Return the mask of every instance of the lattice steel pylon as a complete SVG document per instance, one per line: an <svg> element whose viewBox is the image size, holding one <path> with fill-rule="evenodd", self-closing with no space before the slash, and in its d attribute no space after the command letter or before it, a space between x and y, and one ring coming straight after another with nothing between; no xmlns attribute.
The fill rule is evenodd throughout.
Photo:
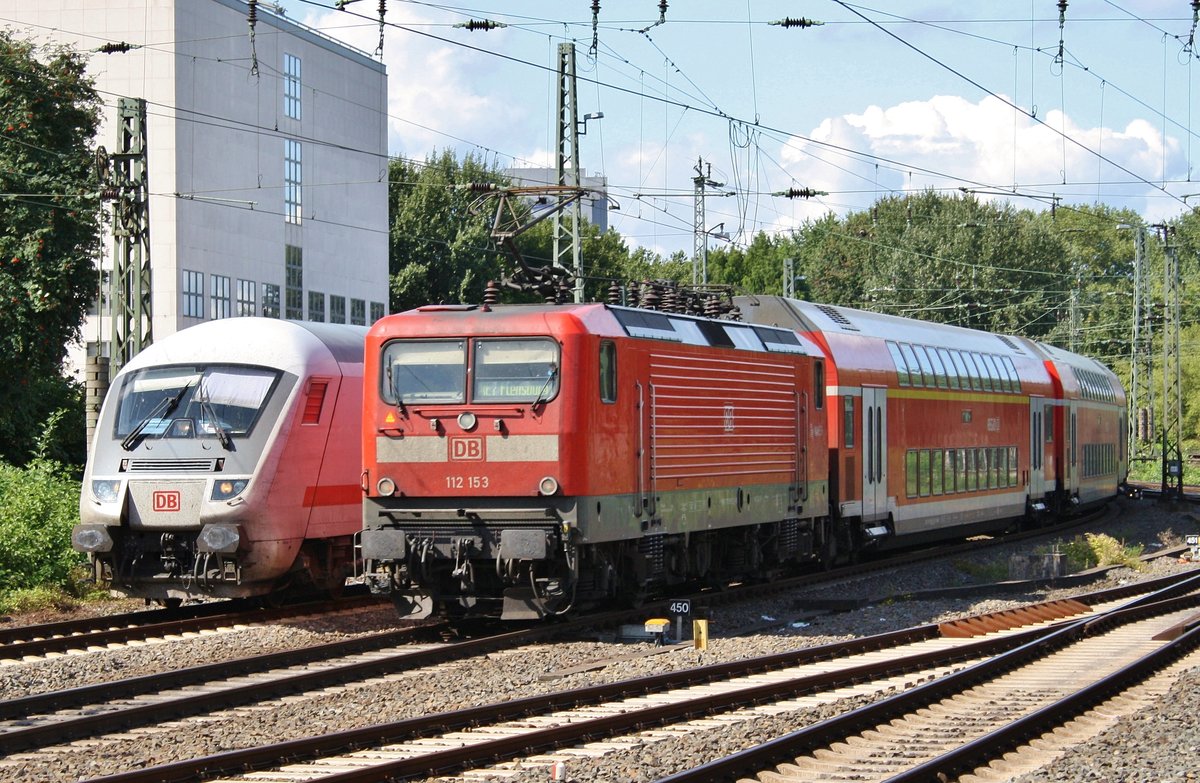
<svg viewBox="0 0 1200 783"><path fill-rule="evenodd" d="M558 98L557 103L557 141L558 149L556 169L558 186L568 186L578 190L580 186L578 113L576 95L575 46L571 43L561 43L558 48L557 61ZM554 214L553 258L555 266L571 269L575 275L574 298L576 302L584 302L584 283L580 236L582 218L581 201L577 199L569 205L569 226L564 225L561 209ZM565 263L568 256L571 262Z"/></svg>
<svg viewBox="0 0 1200 783"><path fill-rule="evenodd" d="M1133 319L1131 345L1131 377L1129 399L1130 426L1128 434L1130 459L1148 461L1153 459L1156 447L1154 412L1155 408L1153 376L1153 309L1150 303L1148 261L1146 251L1146 232L1144 226L1136 225L1134 229L1135 254L1134 261Z"/></svg>
<svg viewBox="0 0 1200 783"><path fill-rule="evenodd" d="M1181 318L1179 264L1176 249L1171 242L1172 231L1163 226L1164 254L1163 344L1162 467L1162 496L1164 500L1182 498L1183 475L1182 440Z"/></svg>
<svg viewBox="0 0 1200 783"><path fill-rule="evenodd" d="M113 374L152 341L151 276L148 212L146 121L146 100L121 97L118 102L118 151L112 155L112 167L107 190L114 198L114 267L112 279L112 343L109 372Z"/></svg>

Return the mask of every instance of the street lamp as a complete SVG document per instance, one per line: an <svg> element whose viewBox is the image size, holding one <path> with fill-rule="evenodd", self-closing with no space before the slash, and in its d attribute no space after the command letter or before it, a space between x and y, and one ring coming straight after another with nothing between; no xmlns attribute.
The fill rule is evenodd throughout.
<svg viewBox="0 0 1200 783"><path fill-rule="evenodd" d="M587 131L587 122L590 120L597 120L601 119L605 116L603 112L592 112L584 115L580 122L581 127L579 131L579 135L586 135Z"/></svg>
<svg viewBox="0 0 1200 783"><path fill-rule="evenodd" d="M702 246L701 263L701 285L707 285L707 272L708 248L707 237L709 236L726 241L731 241L731 237L723 230L726 225L722 222L704 232L705 238Z"/></svg>

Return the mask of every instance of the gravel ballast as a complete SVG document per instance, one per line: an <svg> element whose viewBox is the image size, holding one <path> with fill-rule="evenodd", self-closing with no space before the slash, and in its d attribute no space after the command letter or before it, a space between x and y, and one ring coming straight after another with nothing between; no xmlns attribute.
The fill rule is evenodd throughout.
<svg viewBox="0 0 1200 783"><path fill-rule="evenodd" d="M1142 573L1120 568L1083 587L872 603L856 610L814 616L804 605L813 598L872 599L970 583L979 574L996 573L1014 552L1032 552L1038 544L1025 541L939 562L892 569L818 589L714 609L710 616L710 647L705 653L687 648L646 657L623 659L644 646L610 641L566 641L511 649L417 673L396 673L386 681L328 689L317 694L263 704L56 749L51 758L14 756L0 761L0 779L15 783L76 781L252 745L350 729L393 720L717 662L767 654L1007 608L1032 601L1050 600L1193 566L1172 558L1154 559ZM0 699L273 651L395 627L391 610L381 609L282 625L265 625L42 661L0 665ZM1131 718L1038 773L1019 779L1023 782L1103 780L1185 781L1200 742L1195 706L1188 698L1200 683L1200 670L1182 677L1168 702ZM692 735L658 741L569 765L568 778L577 781L649 781L788 732L866 703L860 697L816 708L738 723ZM1181 542L1184 534L1200 531L1195 514L1169 510L1148 501L1122 501L1125 514L1090 528L1150 549ZM547 769L534 767L505 778L520 783L548 780ZM581 664L605 662L587 671L575 671Z"/></svg>

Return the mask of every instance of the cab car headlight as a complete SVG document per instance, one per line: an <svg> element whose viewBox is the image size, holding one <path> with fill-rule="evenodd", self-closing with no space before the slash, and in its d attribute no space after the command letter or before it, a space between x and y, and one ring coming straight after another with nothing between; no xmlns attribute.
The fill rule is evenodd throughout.
<svg viewBox="0 0 1200 783"><path fill-rule="evenodd" d="M91 493L93 498L97 501L104 503L112 503L117 501L119 497L120 484L120 480L99 480L93 479L91 483Z"/></svg>
<svg viewBox="0 0 1200 783"><path fill-rule="evenodd" d="M214 482L211 498L212 501L221 501L228 500L242 493L248 484L248 479L221 479Z"/></svg>

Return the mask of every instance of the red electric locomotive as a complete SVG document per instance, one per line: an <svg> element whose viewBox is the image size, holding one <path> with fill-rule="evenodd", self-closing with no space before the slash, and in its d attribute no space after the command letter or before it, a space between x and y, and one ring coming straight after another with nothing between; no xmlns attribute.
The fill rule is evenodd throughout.
<svg viewBox="0 0 1200 783"><path fill-rule="evenodd" d="M433 306L383 318L368 334L363 432L365 501L362 553L372 589L391 594L402 614L421 617L435 610L488 613L508 618L536 618L613 596L635 599L654 587L691 578L725 579L766 573L787 560L809 557L830 539L823 361L818 348L791 330L599 304L580 305Z"/></svg>

